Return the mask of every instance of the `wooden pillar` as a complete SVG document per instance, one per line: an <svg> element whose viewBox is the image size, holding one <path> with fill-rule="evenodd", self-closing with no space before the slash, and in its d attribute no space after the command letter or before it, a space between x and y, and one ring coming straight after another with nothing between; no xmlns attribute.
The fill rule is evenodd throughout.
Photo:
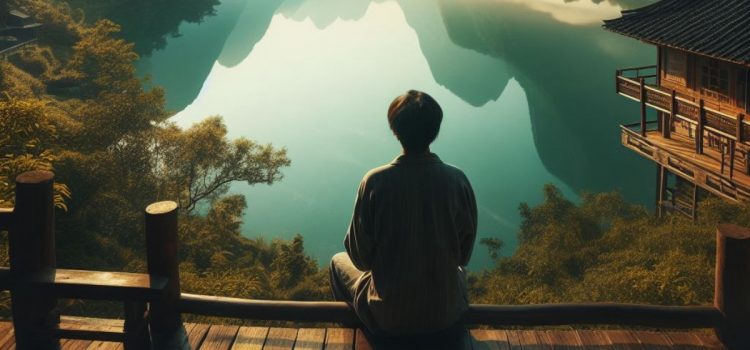
<svg viewBox="0 0 750 350"><path fill-rule="evenodd" d="M22 282L34 276L54 278L56 263L54 223L54 174L47 171L30 171L16 177L16 192L12 223L9 232L9 252L11 275L16 282L11 291L12 312L17 349L60 349L59 340L53 335L59 327L59 314L56 308L58 302L54 297L32 288L28 284Z"/></svg>
<svg viewBox="0 0 750 350"><path fill-rule="evenodd" d="M693 183L692 206L692 208L691 217L693 221L697 220L697 213L699 197L699 187L694 181Z"/></svg>
<svg viewBox="0 0 750 350"><path fill-rule="evenodd" d="M645 137L646 136L647 126L646 92L645 83L645 79L641 78L639 79L640 85L640 91L641 113L641 135Z"/></svg>
<svg viewBox="0 0 750 350"><path fill-rule="evenodd" d="M740 143L744 141L743 139L744 135L743 131L744 125L743 120L744 122L744 114L739 113L736 119L736 137L735 135L736 141Z"/></svg>
<svg viewBox="0 0 750 350"><path fill-rule="evenodd" d="M722 224L717 228L716 261L716 275L714 304L725 316L724 324L717 329L717 334L724 344L730 349L750 349L750 230L734 225Z"/></svg>
<svg viewBox="0 0 750 350"><path fill-rule="evenodd" d="M154 278L167 278L167 284L161 300L150 303L149 311L151 336L154 348L162 348L179 349L188 347L187 339L179 310L180 287L178 245L178 205L171 201L153 203L147 207L145 211L147 256L148 273Z"/></svg>
<svg viewBox="0 0 750 350"><path fill-rule="evenodd" d="M667 180L667 171L663 165L657 163L657 175L656 192L656 212L658 217L663 217L663 208L664 196Z"/></svg>
<svg viewBox="0 0 750 350"><path fill-rule="evenodd" d="M124 331L125 335L124 344L124 349L128 350L135 349L148 349L152 348L148 327L147 318L147 308L145 302L141 302L129 301L124 304L125 313Z"/></svg>
<svg viewBox="0 0 750 350"><path fill-rule="evenodd" d="M734 166L735 157L736 151L736 141L732 140L729 140L729 176L731 180L733 178Z"/></svg>
<svg viewBox="0 0 750 350"><path fill-rule="evenodd" d="M672 123L676 120L677 106L676 91L672 89L671 95L671 99L670 114L665 116L664 118L663 137L667 139L671 138Z"/></svg>
<svg viewBox="0 0 750 350"><path fill-rule="evenodd" d="M705 118L705 108L703 99L700 99L699 110L698 123L696 127L695 143L696 153L699 154L703 154L703 138Z"/></svg>

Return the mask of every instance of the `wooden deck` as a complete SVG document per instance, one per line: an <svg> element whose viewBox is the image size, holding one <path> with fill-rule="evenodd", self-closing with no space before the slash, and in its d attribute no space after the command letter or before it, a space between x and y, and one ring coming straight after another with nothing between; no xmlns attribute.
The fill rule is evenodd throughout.
<svg viewBox="0 0 750 350"><path fill-rule="evenodd" d="M668 139L664 138L659 131L648 131L645 138L629 128L623 127L622 141L623 145L667 168L671 172L676 174L710 192L723 198L735 201L750 201L750 176L742 172L744 168L739 159L734 159L734 171L730 178L728 156L723 172L721 166L721 155L715 148L705 146L703 154L696 154L694 140L680 133L672 133L672 137Z"/></svg>
<svg viewBox="0 0 750 350"><path fill-rule="evenodd" d="M687 349L691 350L710 349L724 349L713 333L708 331L682 332L664 332L621 330L471 330L458 340L445 342L441 340L434 344L430 341L405 344L394 343L384 344L372 342L360 329L336 328L302 328L246 327L187 323L185 327L192 349L215 350L243 349L268 350L298 349L311 350L334 349L339 350L394 349L455 349L494 350L595 349L650 350ZM112 331L121 329L123 321L79 318L64 318L62 328ZM62 339L62 349L123 349L122 344L98 341ZM0 350L15 349L12 322L0 322Z"/></svg>

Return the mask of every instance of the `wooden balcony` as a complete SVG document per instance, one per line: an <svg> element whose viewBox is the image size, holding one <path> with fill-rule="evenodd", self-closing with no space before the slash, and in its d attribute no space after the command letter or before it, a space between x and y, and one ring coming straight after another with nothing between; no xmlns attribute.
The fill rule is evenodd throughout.
<svg viewBox="0 0 750 350"><path fill-rule="evenodd" d="M362 330L357 328L302 328L246 326L186 323L184 327L190 349L233 350L237 349L254 350L272 349L277 350L328 350L419 349L451 349L455 350L470 349L476 350L493 349L598 349L654 349L667 350L674 349L711 350L726 349L712 332L693 332L677 331L659 332L640 330L509 330L474 329L457 335L450 346L446 344L433 344L430 339L417 343L411 342L411 347L383 345L375 341ZM116 320L65 317L60 327L103 332L121 330L124 322ZM64 339L60 341L61 349L109 350L124 349L121 343L97 340ZM16 347L12 322L0 322L0 349L8 349Z"/></svg>
<svg viewBox="0 0 750 350"><path fill-rule="evenodd" d="M677 120L683 121L692 125L699 131L709 132L720 137L739 143L747 143L750 139L750 123L744 120L744 114L732 115L706 107L702 101L695 102L679 96L675 90L671 90L655 85L656 74L642 74L644 70L656 69L656 65L619 70L616 74L616 93L641 103L645 113L645 107L650 107L668 116L663 124L672 123ZM642 115L641 124L641 134L646 135L646 125L645 115ZM658 125L658 130L663 130L664 125ZM702 135L698 136L697 141L702 141Z"/></svg>
<svg viewBox="0 0 750 350"><path fill-rule="evenodd" d="M715 148L706 147L701 154L695 151L694 139L679 133L672 133L670 138L665 138L662 132L648 127L655 126L655 122L648 123L645 137L641 132L640 124L621 125L621 141L624 146L653 161L675 174L722 198L732 201L750 201L750 176L742 172L737 171L730 174L730 166L728 157ZM737 163L744 163L741 159L733 158L733 167L738 167Z"/></svg>
<svg viewBox="0 0 750 350"><path fill-rule="evenodd" d="M11 296L12 320L0 322L0 349L229 349L599 349L750 349L750 325L747 320L750 309L745 297L750 291L750 229L721 224L717 229L715 292L713 305L674 306L606 303L546 304L534 305L470 305L461 323L448 332L404 338L373 337L364 332L352 306L343 302L254 300L189 294L180 292L177 245L177 205L173 202L159 202L146 207L145 221L147 274L56 269L53 190L54 174L43 170L20 174L16 180L16 208L0 210L0 231L9 231L10 268L0 268L0 290L9 289ZM60 316L56 306L58 298L109 300L121 302L124 307L123 320L72 319ZM296 323L336 323L341 327L320 328L239 327L230 325L182 323L184 314L262 321L290 321ZM625 134L639 152L661 158L649 139L627 129ZM620 330L576 330L569 325L616 325ZM552 330L516 330L520 327L557 326ZM628 327L653 327L661 331L624 330Z"/></svg>
<svg viewBox="0 0 750 350"><path fill-rule="evenodd" d="M750 201L750 125L743 114L734 115L708 107L704 100L680 95L677 91L657 85L657 66L646 66L616 71L616 93L640 103L640 123L621 126L623 145L652 160L659 166L658 193L657 207L660 214L665 207L696 219L699 188L730 201ZM678 177L675 181L683 185L669 188L666 184L671 174ZM648 121L648 107L657 110L656 121ZM691 183L692 189L686 189L685 181Z"/></svg>

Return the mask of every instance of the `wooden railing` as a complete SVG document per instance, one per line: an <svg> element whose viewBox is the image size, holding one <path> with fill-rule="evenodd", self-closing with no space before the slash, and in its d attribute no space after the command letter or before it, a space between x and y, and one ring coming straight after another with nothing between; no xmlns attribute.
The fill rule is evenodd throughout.
<svg viewBox="0 0 750 350"><path fill-rule="evenodd" d="M345 302L264 301L181 293L179 281L177 235L177 206L172 202L155 203L146 208L145 215L148 273L137 274L131 273L56 269L54 242L53 173L36 171L20 175L16 180L17 192L14 210L0 210L0 229L9 231L10 268L0 268L0 289L10 289L17 349L59 349L59 338L87 339L122 341L126 349L141 349L188 348L181 313L260 320L281 320L301 322L336 322L358 327L359 322L352 308ZM750 342L750 305L745 301L750 290L750 230L730 225L722 225L717 230L717 257L715 302L713 306L668 306L604 303L523 305L470 305L463 323L498 326L519 325L527 326L587 324L635 325L668 328L713 328L730 349L746 349ZM60 317L56 309L57 297L123 301L125 325L123 332L98 332L59 328Z"/></svg>
<svg viewBox="0 0 750 350"><path fill-rule="evenodd" d="M695 127L695 149L697 154L702 154L704 145L704 132L712 133L728 141L729 162L728 162L730 178L734 173L734 160L738 143L750 144L750 125L743 114L731 115L705 106L704 101L694 102L678 96L675 90L667 89L650 83L646 80L655 76L639 74L643 69L656 68L656 66L616 70L616 93L641 103L641 135L646 136L646 107L651 107L662 113L664 117L658 128L666 139L670 137L673 122L678 119L687 122Z"/></svg>

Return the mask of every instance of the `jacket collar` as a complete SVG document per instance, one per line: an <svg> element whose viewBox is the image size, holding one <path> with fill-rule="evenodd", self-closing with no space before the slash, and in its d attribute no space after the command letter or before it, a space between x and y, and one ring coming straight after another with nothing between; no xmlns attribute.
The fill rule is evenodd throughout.
<svg viewBox="0 0 750 350"><path fill-rule="evenodd" d="M407 154L402 154L395 158L390 164L396 165L401 164L421 164L438 163L442 163L441 159L435 154L430 152L431 153L419 154L413 154L405 155Z"/></svg>

